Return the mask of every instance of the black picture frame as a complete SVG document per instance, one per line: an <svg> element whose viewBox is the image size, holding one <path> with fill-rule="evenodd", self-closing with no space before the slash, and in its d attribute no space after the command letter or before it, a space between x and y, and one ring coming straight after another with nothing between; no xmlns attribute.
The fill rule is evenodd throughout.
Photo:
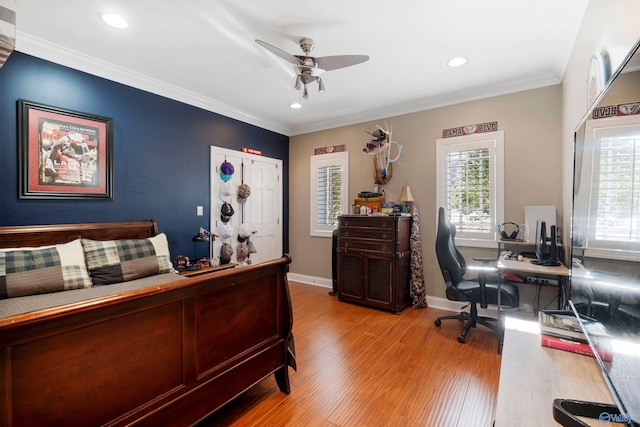
<svg viewBox="0 0 640 427"><path fill-rule="evenodd" d="M18 100L18 143L19 199L34 199L113 200L113 119L106 117L61 108L24 100Z"/></svg>

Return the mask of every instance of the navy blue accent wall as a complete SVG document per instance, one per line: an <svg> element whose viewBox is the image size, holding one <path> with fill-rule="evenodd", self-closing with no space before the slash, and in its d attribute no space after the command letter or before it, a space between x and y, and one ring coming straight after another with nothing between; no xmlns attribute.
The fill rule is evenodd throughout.
<svg viewBox="0 0 640 427"><path fill-rule="evenodd" d="M13 52L0 72L0 225L15 225L142 220L155 219L160 231L167 234L172 255L204 256L208 250L201 244L190 242L200 226L208 228L209 206L210 145L239 150L244 146L262 150L262 155L283 160L283 249L288 253L288 167L289 137L192 106L17 52ZM53 106L113 118L114 122L114 189L112 201L90 201L18 200L17 99L21 99ZM204 216L196 216L196 205L204 206Z"/></svg>

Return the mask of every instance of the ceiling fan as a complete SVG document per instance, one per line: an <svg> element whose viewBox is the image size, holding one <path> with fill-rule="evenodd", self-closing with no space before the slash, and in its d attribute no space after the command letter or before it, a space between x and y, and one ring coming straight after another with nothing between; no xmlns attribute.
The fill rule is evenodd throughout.
<svg viewBox="0 0 640 427"><path fill-rule="evenodd" d="M308 100L308 96L307 84L317 80L318 84L318 91L323 93L325 89L320 75L324 72L347 67L365 62L369 59L369 55L343 55L319 57L313 57L309 55L314 46L314 41L309 38L302 38L299 42L300 47L305 55L292 55L283 50L261 40L255 39L256 43L276 55L294 65L296 76L294 82L294 87L297 91L303 89L303 98Z"/></svg>

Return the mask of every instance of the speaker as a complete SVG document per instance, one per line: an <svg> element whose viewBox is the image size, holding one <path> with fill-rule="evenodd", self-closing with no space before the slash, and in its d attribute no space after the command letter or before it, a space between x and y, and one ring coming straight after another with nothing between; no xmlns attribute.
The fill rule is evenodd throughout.
<svg viewBox="0 0 640 427"><path fill-rule="evenodd" d="M555 266L562 265L557 260L558 256L557 243L557 229L555 225L550 226L550 233L551 237L550 246L549 263L546 265Z"/></svg>
<svg viewBox="0 0 640 427"><path fill-rule="evenodd" d="M502 240L514 240L517 238L520 231L520 228L518 224L511 222L506 222L498 225L498 232Z"/></svg>

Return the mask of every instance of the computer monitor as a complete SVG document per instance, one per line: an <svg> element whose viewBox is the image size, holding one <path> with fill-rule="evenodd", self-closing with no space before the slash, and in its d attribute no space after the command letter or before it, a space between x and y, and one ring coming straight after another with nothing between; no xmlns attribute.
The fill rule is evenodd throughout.
<svg viewBox="0 0 640 427"><path fill-rule="evenodd" d="M556 226L551 226L550 250L548 255L546 252L547 243L546 234L546 221L542 220L538 220L536 224L535 247L535 251L536 259L530 262L534 264L546 266L557 266L562 264L557 261L558 252L557 249L557 235Z"/></svg>

